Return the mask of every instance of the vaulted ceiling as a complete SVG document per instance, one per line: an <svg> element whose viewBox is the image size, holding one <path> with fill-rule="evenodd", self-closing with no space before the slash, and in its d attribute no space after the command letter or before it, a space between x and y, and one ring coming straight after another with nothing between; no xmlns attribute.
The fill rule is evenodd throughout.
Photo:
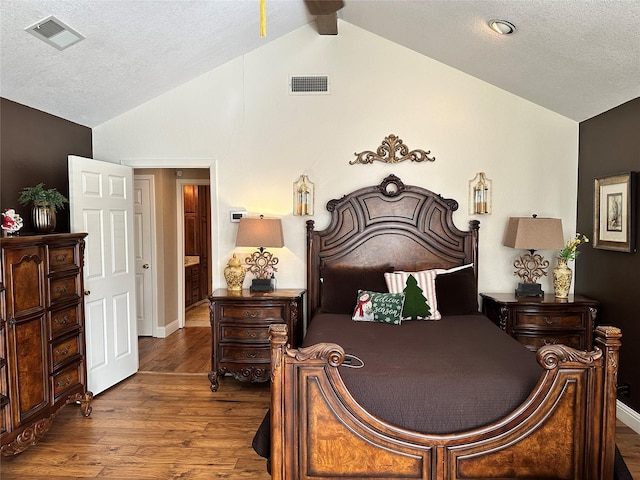
<svg viewBox="0 0 640 480"><path fill-rule="evenodd" d="M0 96L90 127L100 124L179 85L313 21L303 0L267 0L267 37L259 37L259 0L0 0ZM640 0L346 0L337 17L577 121L583 121L640 95ZM52 14L87 38L61 52L26 32L26 28ZM506 19L517 26L516 34L501 37L487 28L488 19Z"/></svg>

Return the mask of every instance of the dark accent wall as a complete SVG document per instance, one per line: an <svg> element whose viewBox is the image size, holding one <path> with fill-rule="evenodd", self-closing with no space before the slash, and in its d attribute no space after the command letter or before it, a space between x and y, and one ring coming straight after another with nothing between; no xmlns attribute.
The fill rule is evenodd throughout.
<svg viewBox="0 0 640 480"><path fill-rule="evenodd" d="M620 327L623 333L618 382L619 386L630 385L630 394L618 398L636 411L640 412L640 318L640 253L625 253L585 247L576 263L576 275L575 288L576 292L601 301L597 323ZM593 235L594 197L594 179L630 171L640 171L640 98L637 98L579 124L579 158L578 181L577 230L591 239ZM636 222L636 239L640 241L640 222ZM636 187L635 198L637 206L640 195Z"/></svg>
<svg viewBox="0 0 640 480"><path fill-rule="evenodd" d="M22 188L43 182L46 188L57 188L67 199L69 191L68 182L67 155L76 155L92 158L92 132L89 128L0 97L0 209L15 208L25 220L24 232L32 231L30 215L30 208L19 204L17 199ZM66 204L65 209L57 213L56 232L70 232L69 208Z"/></svg>

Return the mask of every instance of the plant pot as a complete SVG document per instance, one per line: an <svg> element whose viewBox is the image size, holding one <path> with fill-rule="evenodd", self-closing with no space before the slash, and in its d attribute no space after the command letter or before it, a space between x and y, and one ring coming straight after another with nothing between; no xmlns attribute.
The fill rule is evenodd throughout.
<svg viewBox="0 0 640 480"><path fill-rule="evenodd" d="M49 233L53 232L56 226L56 213L47 205L33 205L32 210L32 223L35 231L39 233Z"/></svg>
<svg viewBox="0 0 640 480"><path fill-rule="evenodd" d="M558 266L553 269L553 284L556 298L567 298L569 293L572 279L572 270L567 265L566 259L560 257L558 260Z"/></svg>

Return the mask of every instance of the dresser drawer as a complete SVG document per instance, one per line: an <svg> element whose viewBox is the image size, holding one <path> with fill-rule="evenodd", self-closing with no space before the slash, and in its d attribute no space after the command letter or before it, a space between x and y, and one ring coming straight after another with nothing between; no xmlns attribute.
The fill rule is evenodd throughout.
<svg viewBox="0 0 640 480"><path fill-rule="evenodd" d="M79 299L81 295L79 288L79 279L78 275L65 277L50 279L49 286L50 302L52 305L72 298Z"/></svg>
<svg viewBox="0 0 640 480"><path fill-rule="evenodd" d="M585 340L585 336L580 333L566 333L558 332L558 335L550 334L542 335L538 333L534 334L528 334L524 332L514 332L512 336L532 351L536 351L541 347L548 345L562 344L577 349L586 349Z"/></svg>
<svg viewBox="0 0 640 480"><path fill-rule="evenodd" d="M555 312L551 310L535 312L527 311L522 311L516 310L513 326L513 330L524 328L563 329L561 330L574 329L578 330L585 328L585 316L582 311L570 312L572 311Z"/></svg>
<svg viewBox="0 0 640 480"><path fill-rule="evenodd" d="M254 363L270 363L270 350L269 346L261 347L255 347L236 345L220 345L221 354L220 355L220 363L223 364L226 362L237 363L241 362Z"/></svg>
<svg viewBox="0 0 640 480"><path fill-rule="evenodd" d="M269 339L269 327L270 323L258 325L241 325L226 323L222 323L220 326L220 341L223 342L231 341L235 342L268 343Z"/></svg>
<svg viewBox="0 0 640 480"><path fill-rule="evenodd" d="M245 319L268 320L270 319L283 321L284 317L284 307L279 305L270 306L252 305L221 305L221 320L229 319L232 320Z"/></svg>
<svg viewBox="0 0 640 480"><path fill-rule="evenodd" d="M59 399L59 397L69 390L80 385L81 379L81 361L68 367L53 375L52 380L53 384L54 400L56 403Z"/></svg>
<svg viewBox="0 0 640 480"><path fill-rule="evenodd" d="M70 245L66 246L61 246L49 247L49 263L50 273L54 273L71 269L76 269L80 267L80 262L78 257L77 259L77 251L75 245Z"/></svg>
<svg viewBox="0 0 640 480"><path fill-rule="evenodd" d="M54 339L65 333L80 327L80 305L75 305L68 308L62 309L58 311L52 311L49 316L51 339Z"/></svg>
<svg viewBox="0 0 640 480"><path fill-rule="evenodd" d="M56 342L51 345L52 371L54 371L59 368L63 364L80 355L80 343L79 334L60 341Z"/></svg>

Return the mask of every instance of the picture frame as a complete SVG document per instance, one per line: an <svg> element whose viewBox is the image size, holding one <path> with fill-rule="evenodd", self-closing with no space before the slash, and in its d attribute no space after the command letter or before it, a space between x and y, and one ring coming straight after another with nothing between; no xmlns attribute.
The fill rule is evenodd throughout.
<svg viewBox="0 0 640 480"><path fill-rule="evenodd" d="M624 252L635 252L636 213L635 196L635 186L636 180L635 171L618 174L594 179L594 227L593 244L594 248Z"/></svg>

